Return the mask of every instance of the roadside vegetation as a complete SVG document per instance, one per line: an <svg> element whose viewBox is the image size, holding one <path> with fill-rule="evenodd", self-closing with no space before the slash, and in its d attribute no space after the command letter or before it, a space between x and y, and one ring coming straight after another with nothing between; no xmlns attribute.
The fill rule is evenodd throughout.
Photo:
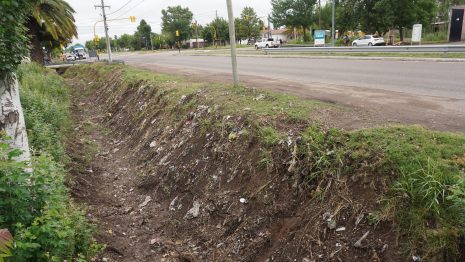
<svg viewBox="0 0 465 262"><path fill-rule="evenodd" d="M381 194L374 201L377 207L370 213L369 222L374 227L387 222L394 227L405 257L419 256L423 261L459 261L464 255L462 250L465 234L465 134L429 131L419 126L390 126L350 131L323 126L308 119L309 114L318 107L331 107L322 103L250 88L216 84L192 83L181 78L158 74L125 66L96 64L71 68L65 75L71 78L78 75L95 79L121 78L107 101L115 101L129 90L152 89L157 93L157 102L147 105L146 112L163 113L174 117L170 123L183 120L185 116L200 106L207 106L212 113L201 120L200 133L220 133L231 141L256 142L262 157L256 164L279 175L286 171L302 177L302 182L310 186L309 196L325 200L332 182L344 177L370 187L380 187ZM224 120L232 117L239 117L242 126L227 127ZM141 121L148 116L138 114L133 116ZM288 143L295 143L293 149L289 151ZM289 156L293 161L283 163ZM377 184L373 181L385 181Z"/></svg>
<svg viewBox="0 0 465 262"><path fill-rule="evenodd" d="M14 240L7 253L6 261L89 261L100 248L92 238L94 227L87 221L84 211L75 203L71 200L65 182L68 178L65 166L67 159L64 143L70 131L69 92L60 76L35 64L29 64L20 66L18 74L21 85L21 97L33 156L31 165L15 162L13 158L22 153L17 150L11 150L6 143L9 138L2 136L0 143L0 228L7 228L11 233ZM0 242L0 252L2 251Z"/></svg>

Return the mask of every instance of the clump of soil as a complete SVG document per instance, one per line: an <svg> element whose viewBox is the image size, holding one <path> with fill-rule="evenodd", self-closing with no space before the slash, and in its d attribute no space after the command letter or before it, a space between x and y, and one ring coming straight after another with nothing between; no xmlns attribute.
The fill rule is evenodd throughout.
<svg viewBox="0 0 465 262"><path fill-rule="evenodd" d="M378 199L385 187L383 179L366 174L354 174L350 177L327 177L315 183L305 183L305 174L296 174L291 170L294 148L299 124L283 123L289 135L288 140L274 148L270 162L264 164L262 147L255 137L249 134L253 128L247 118L239 115L224 116L214 110L211 105L201 103L202 91L197 92L197 102L185 111L185 106L191 98L185 96L175 106L168 103L169 91L143 81L127 83L123 80L121 71L116 70L103 79L98 71L88 68L80 71L80 77L68 73L67 80L74 90L73 107L76 135L69 153L74 162L71 167L76 182L72 191L75 198L89 206L89 218L97 224L99 231L96 239L107 246L99 258L103 261L339 261L400 261L406 258L400 251L393 225L387 222L373 223L371 213L379 208ZM206 120L213 124L205 125Z"/></svg>

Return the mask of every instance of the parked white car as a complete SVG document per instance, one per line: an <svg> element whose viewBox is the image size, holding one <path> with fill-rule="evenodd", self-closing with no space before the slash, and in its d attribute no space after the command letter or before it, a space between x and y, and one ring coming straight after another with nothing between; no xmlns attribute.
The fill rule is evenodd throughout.
<svg viewBox="0 0 465 262"><path fill-rule="evenodd" d="M73 54L66 54L66 60L69 61L75 61L76 59L75 55Z"/></svg>
<svg viewBox="0 0 465 262"><path fill-rule="evenodd" d="M352 44L352 46L378 46L385 45L385 43L384 38L374 35L365 35L365 36L353 41Z"/></svg>
<svg viewBox="0 0 465 262"><path fill-rule="evenodd" d="M280 46L280 43L272 38L264 38L260 40L259 40L255 43L255 47L256 49L267 48L276 48Z"/></svg>

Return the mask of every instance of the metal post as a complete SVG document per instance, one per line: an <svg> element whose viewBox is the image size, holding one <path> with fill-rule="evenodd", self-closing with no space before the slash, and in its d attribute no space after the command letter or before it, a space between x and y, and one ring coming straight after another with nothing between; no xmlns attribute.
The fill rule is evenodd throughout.
<svg viewBox="0 0 465 262"><path fill-rule="evenodd" d="M198 27L197 20L195 20L195 24L196 36L196 46L197 44L196 48L198 49L199 48L198 37Z"/></svg>
<svg viewBox="0 0 465 262"><path fill-rule="evenodd" d="M232 69L233 73L234 85L239 85L239 78L237 70L237 63L236 44L235 29L233 12L232 5L232 1L230 0L226 0L227 4L228 11L229 25L229 31L230 39L231 51Z"/></svg>
<svg viewBox="0 0 465 262"><path fill-rule="evenodd" d="M335 0L332 0L332 47L336 46L335 45Z"/></svg>
<svg viewBox="0 0 465 262"><path fill-rule="evenodd" d="M101 6L94 6L97 7L101 7L102 9L102 13L104 22L104 26L106 38L107 50L108 54L109 62L112 63L112 55L111 51L110 40L108 32L108 28L106 16L105 9L105 8L110 6L104 6L104 0L101 0Z"/></svg>

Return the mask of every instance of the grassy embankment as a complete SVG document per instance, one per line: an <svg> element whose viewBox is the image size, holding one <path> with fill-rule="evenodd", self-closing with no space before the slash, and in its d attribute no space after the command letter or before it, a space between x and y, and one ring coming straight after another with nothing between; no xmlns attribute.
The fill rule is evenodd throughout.
<svg viewBox="0 0 465 262"><path fill-rule="evenodd" d="M161 96L168 111L177 110L176 115L181 118L199 105L207 105L220 115L242 115L250 124L250 128L229 135L231 139L250 141L251 137L257 139L261 148L262 158L259 164L266 166L273 163L273 152L286 142L288 128L299 129L300 133L294 156L297 160L296 173L306 170L306 182L319 184L330 177L350 176L356 173L363 173L369 180L384 176L388 182L379 198L380 208L371 212L369 219L374 226L383 221L388 221L396 227L406 254L418 254L424 259L430 261L451 261L458 260L460 256L460 245L464 244L465 230L465 134L430 131L418 126L394 126L374 128L349 132L338 129L326 129L308 120L308 115L316 108L328 105L310 100L306 100L291 96L243 87L215 84L192 83L182 78L158 74L125 66L115 65L93 65L71 69L71 74L79 74L97 70L100 79L107 77L113 72L120 70L127 88L135 87L143 83L146 88L156 88ZM221 128L221 120L206 117L202 122L200 132L211 132ZM189 97L188 102L180 106L179 102L182 97ZM325 192L312 192L313 197L324 195ZM197 95L199 90L208 95ZM126 92L125 88L114 92Z"/></svg>
<svg viewBox="0 0 465 262"><path fill-rule="evenodd" d="M4 139L0 140L0 228L6 228L11 232L14 238L14 244L8 254L7 261L87 261L91 259L100 248L92 239L94 227L88 223L84 212L71 200L65 183L68 179L65 165L68 160L65 150L65 141L70 133L69 89L64 85L62 78L53 72L33 64L21 66L18 75L21 85L20 89L22 106L24 110L30 145L33 155L32 173L25 172L25 164L15 162L10 158L19 153L9 149Z"/></svg>

